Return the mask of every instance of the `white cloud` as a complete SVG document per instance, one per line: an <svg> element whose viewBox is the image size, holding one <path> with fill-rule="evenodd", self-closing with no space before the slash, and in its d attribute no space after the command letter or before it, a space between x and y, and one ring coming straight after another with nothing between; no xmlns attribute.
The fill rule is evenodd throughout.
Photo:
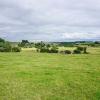
<svg viewBox="0 0 100 100"><path fill-rule="evenodd" d="M92 34L94 33L80 33L74 32L76 33L62 33L62 38L69 39L81 40L82 39L86 40L87 39L98 39L98 36L100 39L100 34L98 33Z"/></svg>

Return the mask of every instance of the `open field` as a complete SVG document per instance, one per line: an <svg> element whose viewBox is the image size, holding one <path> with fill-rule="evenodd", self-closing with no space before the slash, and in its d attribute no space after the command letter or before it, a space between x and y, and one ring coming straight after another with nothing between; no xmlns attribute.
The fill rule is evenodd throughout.
<svg viewBox="0 0 100 100"><path fill-rule="evenodd" d="M89 54L69 55L57 54L37 53L32 52L32 50L28 50L28 52L26 52L27 50L23 52L17 53L0 53L0 100L100 100L100 48L90 48L87 50L91 53Z"/></svg>

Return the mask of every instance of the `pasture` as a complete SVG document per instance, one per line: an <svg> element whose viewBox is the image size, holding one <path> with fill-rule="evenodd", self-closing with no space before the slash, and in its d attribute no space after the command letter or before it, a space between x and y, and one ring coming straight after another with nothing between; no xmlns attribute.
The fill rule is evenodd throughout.
<svg viewBox="0 0 100 100"><path fill-rule="evenodd" d="M90 48L87 50L91 53L89 54L74 54L68 55L58 54L38 53L33 52L35 48L26 50L24 48L23 51L19 53L0 53L0 100L100 100L100 48ZM63 49L65 48L61 48L59 49ZM68 48L71 49L73 48Z"/></svg>

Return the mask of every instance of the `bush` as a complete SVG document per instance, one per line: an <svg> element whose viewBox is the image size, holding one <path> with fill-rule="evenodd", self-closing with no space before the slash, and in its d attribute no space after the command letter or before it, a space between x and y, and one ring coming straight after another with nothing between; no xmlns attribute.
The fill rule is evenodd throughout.
<svg viewBox="0 0 100 100"><path fill-rule="evenodd" d="M40 52L40 50L38 49L35 50L38 52Z"/></svg>
<svg viewBox="0 0 100 100"><path fill-rule="evenodd" d="M71 51L70 50L66 50L64 51L60 51L61 54L71 54Z"/></svg>
<svg viewBox="0 0 100 100"><path fill-rule="evenodd" d="M58 46L56 44L52 44L51 49L50 47L49 53L58 53Z"/></svg>
<svg viewBox="0 0 100 100"><path fill-rule="evenodd" d="M11 52L11 46L9 42L3 42L5 43L1 42L0 43L0 52Z"/></svg>
<svg viewBox="0 0 100 100"><path fill-rule="evenodd" d="M59 53L64 54L64 51L60 51Z"/></svg>
<svg viewBox="0 0 100 100"><path fill-rule="evenodd" d="M64 54L71 54L71 52L72 51L68 50L63 51L66 53Z"/></svg>
<svg viewBox="0 0 100 100"><path fill-rule="evenodd" d="M9 48L4 47L0 47L0 52L11 52L11 49Z"/></svg>
<svg viewBox="0 0 100 100"><path fill-rule="evenodd" d="M81 54L81 51L76 49L76 50L73 51L73 54Z"/></svg>
<svg viewBox="0 0 100 100"><path fill-rule="evenodd" d="M87 47L84 47L83 53L86 54L87 54Z"/></svg>
<svg viewBox="0 0 100 100"><path fill-rule="evenodd" d="M41 47L40 52L45 53L58 53L58 50L53 48L50 49L46 48L42 48Z"/></svg>
<svg viewBox="0 0 100 100"><path fill-rule="evenodd" d="M4 52L5 50L5 48L4 47L0 47L0 52Z"/></svg>
<svg viewBox="0 0 100 100"><path fill-rule="evenodd" d="M12 52L20 52L21 50L21 48L17 47L13 47L12 50Z"/></svg>
<svg viewBox="0 0 100 100"><path fill-rule="evenodd" d="M58 50L56 49L51 48L51 50L49 50L49 53L58 53Z"/></svg>
<svg viewBox="0 0 100 100"><path fill-rule="evenodd" d="M49 49L45 48L41 48L40 51L40 52L47 53L49 52Z"/></svg>
<svg viewBox="0 0 100 100"><path fill-rule="evenodd" d="M4 39L0 38L0 42L4 43L6 41Z"/></svg>
<svg viewBox="0 0 100 100"><path fill-rule="evenodd" d="M82 51L84 50L84 47L82 47L78 46L77 49L77 50Z"/></svg>

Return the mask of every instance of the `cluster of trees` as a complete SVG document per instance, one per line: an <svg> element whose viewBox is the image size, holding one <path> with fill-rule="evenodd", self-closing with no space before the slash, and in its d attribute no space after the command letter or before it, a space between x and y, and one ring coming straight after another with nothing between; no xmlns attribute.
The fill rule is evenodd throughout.
<svg viewBox="0 0 100 100"><path fill-rule="evenodd" d="M57 42L60 46L69 47L76 47L78 45L83 45L93 47L100 47L100 41L93 41L95 42L91 41L76 41L74 42Z"/></svg>
<svg viewBox="0 0 100 100"><path fill-rule="evenodd" d="M69 54L73 53L69 50L64 50L59 52L62 54Z"/></svg>
<svg viewBox="0 0 100 100"><path fill-rule="evenodd" d="M100 47L100 41L93 41L95 42L91 41L78 41L77 40L76 45L85 45L91 47Z"/></svg>
<svg viewBox="0 0 100 100"><path fill-rule="evenodd" d="M34 47L34 43L31 43L27 40L22 40L21 43L18 44L19 47L27 48L31 48Z"/></svg>
<svg viewBox="0 0 100 100"><path fill-rule="evenodd" d="M55 53L70 54L79 54L83 53L86 54L87 52L87 47L83 47L77 46L77 48L76 49L72 51L68 50L59 51L58 48L59 45L60 47L59 43L45 43L41 41L42 42L35 43L31 43L27 40L22 40L22 42L17 45L19 46L12 46L10 42L3 40L5 39L0 38L0 52L20 52L21 51L21 47L28 48L32 48L33 47L37 48L37 52L46 53ZM99 44L99 42L95 42L95 44ZM72 41L70 46L74 43ZM68 46L70 43L67 43ZM66 43L61 43L64 44Z"/></svg>
<svg viewBox="0 0 100 100"><path fill-rule="evenodd" d="M40 42L36 43L30 42L27 40L22 40L22 42L18 44L19 47L28 48L36 47L37 48L41 48L41 46L44 47L45 46L49 48L51 46L53 45L51 44L58 44L59 46L70 47L74 47L82 45L85 46L97 47L100 46L100 42L98 41L92 42L94 41L83 41L69 42L55 42L47 44L48 43Z"/></svg>
<svg viewBox="0 0 100 100"><path fill-rule="evenodd" d="M70 47L74 47L75 46L75 42L58 42L59 44L59 46Z"/></svg>
<svg viewBox="0 0 100 100"><path fill-rule="evenodd" d="M58 53L58 46L55 44L53 44L45 43L41 41L41 42L35 44L35 48L37 48L37 52L48 53Z"/></svg>
<svg viewBox="0 0 100 100"><path fill-rule="evenodd" d="M83 47L77 46L78 47L74 50L73 51L67 50L60 51L60 53L65 54L82 54L80 53L85 54L87 54L87 47Z"/></svg>
<svg viewBox="0 0 100 100"><path fill-rule="evenodd" d="M1 38L0 39L0 52L10 52L11 51L11 47L10 43Z"/></svg>
<svg viewBox="0 0 100 100"><path fill-rule="evenodd" d="M79 54L84 53L82 54L87 54L87 47L82 47L78 46L73 52L75 54Z"/></svg>
<svg viewBox="0 0 100 100"><path fill-rule="evenodd" d="M37 52L46 53L55 53L68 54L82 54L80 53L85 54L87 53L87 47L76 46L78 47L76 49L72 51L68 50L59 51L58 49L58 45L55 43L49 44L42 42L40 42L35 44L35 48L37 48Z"/></svg>
<svg viewBox="0 0 100 100"><path fill-rule="evenodd" d="M88 45L88 46L95 47L100 47L100 42L98 41L94 41L96 42L93 42L89 44Z"/></svg>
<svg viewBox="0 0 100 100"><path fill-rule="evenodd" d="M5 39L0 38L0 52L20 52L22 50L18 47L13 47L10 42L3 40Z"/></svg>

